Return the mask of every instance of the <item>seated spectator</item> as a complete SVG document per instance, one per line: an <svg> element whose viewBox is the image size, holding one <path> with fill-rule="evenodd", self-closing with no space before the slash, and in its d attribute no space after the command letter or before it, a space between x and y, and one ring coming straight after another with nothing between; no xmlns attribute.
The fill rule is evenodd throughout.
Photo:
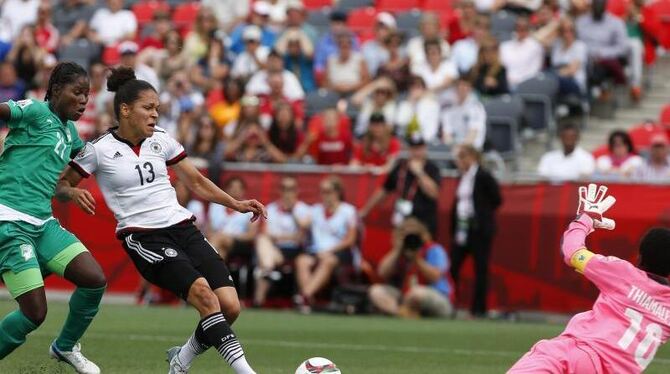
<svg viewBox="0 0 670 374"><path fill-rule="evenodd" d="M260 124L260 101L258 97L249 95L245 95L240 100L240 112L239 117L235 120L230 122L224 129L224 135L226 139L230 139L237 135L247 124L254 123Z"/></svg>
<svg viewBox="0 0 670 374"><path fill-rule="evenodd" d="M248 79L255 73L265 67L265 64L270 51L267 47L260 45L261 35L261 30L256 26L252 25L246 27L243 36L245 44L245 48L236 58L232 67L231 76L234 78Z"/></svg>
<svg viewBox="0 0 670 374"><path fill-rule="evenodd" d="M16 70L11 62L4 61L6 62L0 62L0 102L4 102L10 100L18 101L24 99L27 91L26 83L19 78L18 78Z"/></svg>
<svg viewBox="0 0 670 374"><path fill-rule="evenodd" d="M237 129L235 134L227 144L224 155L226 160L238 162L257 163L265 163L272 162L272 156L269 150L271 144L263 127L257 122L246 122L242 127Z"/></svg>
<svg viewBox="0 0 670 374"><path fill-rule="evenodd" d="M161 88L158 76L154 69L140 61L137 56L140 47L133 41L124 41L118 45L117 49L121 58L120 59L120 65L126 67L133 69L137 78L148 82L155 88L157 92L161 92L160 88Z"/></svg>
<svg viewBox="0 0 670 374"><path fill-rule="evenodd" d="M28 25L34 25L37 19L38 11L41 1L39 0L6 0L1 4L0 11L0 23L7 26L9 30L9 40L12 40L18 37L24 27Z"/></svg>
<svg viewBox="0 0 670 374"><path fill-rule="evenodd" d="M553 46L551 56L551 64L559 79L559 95L574 95L582 97L586 94L586 67L588 63L587 48L585 44L581 41L576 39L575 29L572 20L568 18L564 18L560 24L559 33L559 37Z"/></svg>
<svg viewBox="0 0 670 374"><path fill-rule="evenodd" d="M96 130L96 119L105 112L105 105L106 97L109 93L106 86L106 79L107 67L101 63L95 63L89 68L90 84L89 97L84 114L80 118L75 124L78 133L82 140L92 140L98 138L94 136ZM45 96L41 95L40 100Z"/></svg>
<svg viewBox="0 0 670 374"><path fill-rule="evenodd" d="M88 26L96 10L96 9L89 1L83 0L62 0L54 10L52 19L54 24L60 35L60 42L61 46L66 46L79 39L87 37Z"/></svg>
<svg viewBox="0 0 670 374"><path fill-rule="evenodd" d="M377 77L386 77L392 80L396 85L398 91L405 92L408 88L410 75L409 59L403 45L404 36L400 31L394 30L390 34L385 43L385 54L387 58L383 60L377 71Z"/></svg>
<svg viewBox="0 0 670 374"><path fill-rule="evenodd" d="M246 40L244 33L249 26L255 26L259 32L258 42L264 47L269 49L273 47L277 38L277 33L269 26L270 6L266 1L257 1L253 4L249 18L249 22L240 24L234 28L230 35L231 43L230 48L232 52L239 54L245 50Z"/></svg>
<svg viewBox="0 0 670 374"><path fill-rule="evenodd" d="M155 57L152 63L162 83L167 82L174 73L186 69L189 65L189 57L182 51L183 43L182 37L179 32L175 30L171 30L166 35L163 41L164 49L152 57Z"/></svg>
<svg viewBox="0 0 670 374"><path fill-rule="evenodd" d="M447 58L450 54L450 46L441 33L440 28L440 21L436 13L428 12L422 14L419 27L420 35L410 39L407 45L407 54L410 59L410 65L412 70L422 65L426 62L426 54L425 43L429 40L437 40L441 51L440 56Z"/></svg>
<svg viewBox="0 0 670 374"><path fill-rule="evenodd" d="M336 35L336 40L338 49L337 53L333 54L328 58L327 63L326 80L325 87L343 96L348 96L365 85L369 80L369 76L368 69L362 54L352 49L352 36L347 32Z"/></svg>
<svg viewBox="0 0 670 374"><path fill-rule="evenodd" d="M216 100L209 108L209 113L217 126L225 129L231 124L239 119L241 111L241 99L244 92L244 87L242 81L235 79L228 79L224 83L220 100Z"/></svg>
<svg viewBox="0 0 670 374"><path fill-rule="evenodd" d="M248 258L254 253L254 240L257 235L259 222L251 222L252 213L241 213L218 204L210 204L208 212L208 222L209 230L208 239L212 246L217 249L222 258L225 259L238 256ZM234 177L225 182L223 188L229 195L238 200L243 200L245 196L246 184L242 178Z"/></svg>
<svg viewBox="0 0 670 374"><path fill-rule="evenodd" d="M394 164L401 150L402 145L392 132L392 127L388 125L384 114L380 113L373 113L369 120L370 124L361 140L354 146L353 155L350 165L364 167L373 172L383 174L388 172Z"/></svg>
<svg viewBox="0 0 670 374"><path fill-rule="evenodd" d="M633 171L633 179L636 181L645 183L656 182L668 182L670 179L670 169L669 142L667 136L663 134L657 134L652 138L648 160Z"/></svg>
<svg viewBox="0 0 670 374"><path fill-rule="evenodd" d="M313 69L313 61L314 47L307 34L299 30L294 29L292 30L287 30L278 41L276 47L277 51L283 56L284 64L285 69L293 74L298 80L304 92L308 93L314 91L317 87Z"/></svg>
<svg viewBox="0 0 670 374"><path fill-rule="evenodd" d="M315 27L306 22L306 18L307 12L301 0L287 0L286 19L286 29L281 37L284 37L286 33L292 30L297 30L308 38L312 46L318 41L318 32Z"/></svg>
<svg viewBox="0 0 670 374"><path fill-rule="evenodd" d="M291 262L304 251L306 232L309 228L311 207L298 199L298 182L294 177L286 176L281 178L279 189L279 199L267 205L267 217L259 235L256 239L256 257L257 261L256 282L253 305L259 306L263 305L270 287L270 280L277 276L273 273L275 269L287 261Z"/></svg>
<svg viewBox="0 0 670 374"><path fill-rule="evenodd" d="M434 95L426 89L426 85L422 77L415 76L410 79L409 91L406 99L400 102L398 106L395 123L397 124L396 134L402 137L406 137L415 132L419 132L426 143L433 143L438 141L438 135L440 110L440 106Z"/></svg>
<svg viewBox="0 0 670 374"><path fill-rule="evenodd" d="M533 30L531 36L546 48L551 48L551 47L559 36L559 29L561 20L560 17L560 13L556 12L555 11L552 3L548 2L543 2L538 11L533 15L531 27Z"/></svg>
<svg viewBox="0 0 670 374"><path fill-rule="evenodd" d="M51 54L55 53L59 45L60 37L59 31L54 25L51 20L52 14L52 5L48 2L42 2L39 6L37 12L37 20L35 26L35 37L37 45L42 49Z"/></svg>
<svg viewBox="0 0 670 374"><path fill-rule="evenodd" d="M11 49L7 56L7 61L13 63L19 78L27 84L28 88L34 87L34 79L37 72L46 55L46 51L39 47L35 39L34 27L27 24L23 29L13 44Z"/></svg>
<svg viewBox="0 0 670 374"><path fill-rule="evenodd" d="M396 117L396 109L397 105L395 99L396 91L395 84L389 78L383 77L368 84L362 88L352 96L350 102L359 109L354 132L357 137L363 136L367 132L368 124L372 114L377 113L382 113L385 118L392 119Z"/></svg>
<svg viewBox="0 0 670 374"><path fill-rule="evenodd" d="M451 55L460 75L470 72L473 66L477 63L480 47L486 39L491 38L490 29L490 19L486 16L476 16L474 22L474 27L472 30L470 35L455 42L452 49Z"/></svg>
<svg viewBox="0 0 670 374"><path fill-rule="evenodd" d="M169 12L162 10L156 10L153 14L151 23L143 27L140 37L140 50L144 53L147 49L152 50L163 50L165 47L164 42L166 37L171 30L173 30L173 25L171 21Z"/></svg>
<svg viewBox="0 0 670 374"><path fill-rule="evenodd" d="M286 104L291 106L292 108L296 124L299 129L303 127L305 114L304 109L304 101L300 99L292 99L284 95L285 90L284 88L285 84L282 72L271 72L268 76L269 93L259 96L260 101L261 123L264 129L268 129L272 121L272 116L276 108L280 104Z"/></svg>
<svg viewBox="0 0 670 374"><path fill-rule="evenodd" d="M559 131L559 136L561 144L561 149L550 151L543 155L538 166L538 174L553 181L559 181L578 180L592 175L595 169L595 162L593 156L582 148L578 146L579 138L579 128L573 124L564 124Z"/></svg>
<svg viewBox="0 0 670 374"><path fill-rule="evenodd" d="M100 44L107 46L113 46L118 43L125 40L134 40L137 32L138 27L136 18L133 12L123 8L124 0L107 0L107 6L99 9L95 12L90 22L88 38L94 42Z"/></svg>
<svg viewBox="0 0 670 374"><path fill-rule="evenodd" d="M282 163L295 159L300 146L303 141L304 136L297 125L292 107L287 104L279 104L275 109L272 124L268 131L268 138L269 142L268 149L273 162Z"/></svg>
<svg viewBox="0 0 670 374"><path fill-rule="evenodd" d="M246 85L246 93L252 95L260 96L269 94L271 90L269 83L269 76L274 73L281 74L283 82L282 96L291 101L300 100L304 100L305 94L298 79L292 72L285 69L283 59L278 51L273 50L268 54L265 68L253 74L253 75Z"/></svg>
<svg viewBox="0 0 670 374"><path fill-rule="evenodd" d="M50 54L46 54L40 64L39 69L36 74L33 81L33 88L26 93L26 98L37 100L43 100L46 94L50 77L54 67L57 65L56 57ZM75 124L77 128L87 114L86 111L83 117L78 121ZM89 104L87 104L87 112L91 101L89 98ZM93 84L93 79L91 79L91 83ZM91 87L91 91L93 91L93 87ZM95 115L92 116L94 119Z"/></svg>
<svg viewBox="0 0 670 374"><path fill-rule="evenodd" d="M600 176L607 177L614 177L627 178L631 176L635 169L641 166L644 162L642 158L636 154L630 135L624 131L618 130L611 133L608 140L608 153L597 158L596 161L596 171Z"/></svg>
<svg viewBox="0 0 670 374"><path fill-rule="evenodd" d="M300 158L310 151L316 163L322 165L348 165L350 161L353 147L352 133L340 125L340 116L335 109L327 109L323 114L323 125L322 129L310 129L306 138L297 153L297 157Z"/></svg>
<svg viewBox="0 0 670 374"><path fill-rule="evenodd" d="M478 151L482 150L486 137L486 113L483 105L473 91L471 82L466 78L463 77L458 80L456 87L456 103L452 106L445 109L442 113L442 139L445 144L452 146L463 144L468 144L474 146Z"/></svg>
<svg viewBox="0 0 670 374"><path fill-rule="evenodd" d="M473 82L473 86L479 95L487 97L500 95L509 93L506 70L500 60L499 47L495 38L491 37L485 39L479 49L477 61L470 73L470 77Z"/></svg>
<svg viewBox="0 0 670 374"><path fill-rule="evenodd" d="M326 70L328 62L331 56L337 54L339 47L337 43L337 35L345 33L349 35L351 48L356 51L360 48L358 39L355 34L351 33L346 24L347 18L346 13L336 10L330 13L330 28L328 32L320 38L315 47L314 62L314 68L315 72L318 76L322 76Z"/></svg>
<svg viewBox="0 0 670 374"><path fill-rule="evenodd" d="M374 25L374 38L366 42L362 45L361 51L368 67L369 75L373 77L376 76L379 67L388 60L386 45L388 39L392 32L396 30L397 26L395 18L389 12L381 12L376 15L376 21Z"/></svg>
<svg viewBox="0 0 670 374"><path fill-rule="evenodd" d="M479 19L479 15L473 1L471 0L460 0L453 4L454 9L453 13L448 17L443 18L442 20L445 24L441 25L446 29L446 39L451 45L463 39L468 38L482 26L478 25ZM481 31L485 31L489 29L489 27L487 27Z"/></svg>
<svg viewBox="0 0 670 374"><path fill-rule="evenodd" d="M159 126L163 127L170 134L178 139L178 141L185 141L184 137L190 134L190 124L189 120L198 117L203 110L204 102L204 98L199 91L194 90L185 72L181 71L175 73L167 83L166 90L161 93L159 97L161 104L159 108L160 115L159 120Z"/></svg>
<svg viewBox="0 0 670 374"><path fill-rule="evenodd" d="M407 218L401 226L395 229L392 249L384 256L379 264L377 272L385 283L372 285L368 290L368 295L372 304L376 309L385 314L407 318L430 317L449 317L453 309L451 301L453 290L447 275L450 267L449 259L446 251L439 243L435 242L426 227L415 218Z"/></svg>
<svg viewBox="0 0 670 374"><path fill-rule="evenodd" d="M576 22L577 37L586 44L590 61L593 65L590 78L593 84L599 86L608 80L613 80L615 84L626 84L626 79L622 62L628 55L628 41L625 24L622 20L606 11L607 0L592 0L591 13L580 16Z"/></svg>
<svg viewBox="0 0 670 374"><path fill-rule="evenodd" d="M216 34L217 28L217 21L211 9L203 6L199 10L192 28L185 37L183 44L183 53L191 64L195 63L206 56L208 50L210 39Z"/></svg>
<svg viewBox="0 0 670 374"><path fill-rule="evenodd" d="M249 15L250 7L250 0L201 0L202 6L210 8L214 13L220 27L226 34L236 26L244 22Z"/></svg>
<svg viewBox="0 0 670 374"><path fill-rule="evenodd" d="M314 205L311 210L310 218L311 244L307 253L301 254L296 258L296 276L299 294L294 300L302 312L309 312L317 293L323 289L330 281L331 277L338 266L351 265L353 260L352 249L356 242L357 232L357 217L356 208L344 200L344 188L342 182L338 177L332 176L322 180L319 187L322 202Z"/></svg>
<svg viewBox="0 0 670 374"><path fill-rule="evenodd" d="M524 81L534 77L542 70L544 62L544 50L541 44L529 35L530 27L529 20L525 17L518 17L515 28L516 33L513 39L508 41L503 42L500 46L500 59L506 70L508 84L513 89L519 84Z"/></svg>
<svg viewBox="0 0 670 374"><path fill-rule="evenodd" d="M638 102L642 96L642 87L645 47L645 34L654 34L649 30L643 30L644 17L641 15L643 3L639 2L628 2L625 17L625 21L629 45L629 57L630 70L629 74L631 89L630 94L633 101Z"/></svg>
<svg viewBox="0 0 670 374"><path fill-rule="evenodd" d="M227 78L229 74L232 61L227 54L223 42L219 37L214 36L209 39L208 48L205 57L198 60L196 65L194 65L190 71L191 82L203 92L207 92L214 88L217 84Z"/></svg>
<svg viewBox="0 0 670 374"><path fill-rule="evenodd" d="M424 45L426 60L424 63L420 63L412 65L412 74L422 77L426 85L427 89L436 94L441 99L446 90L451 87L456 78L458 78L458 71L456 66L453 61L443 56L440 49L440 42L435 39L428 39Z"/></svg>
<svg viewBox="0 0 670 374"><path fill-rule="evenodd" d="M219 163L223 161L224 149L224 144L222 141L221 129L214 124L212 118L206 115L202 115L197 118L195 129L195 133L193 141L186 144L186 152L189 157L200 158L208 161L210 164L215 163Z"/></svg>

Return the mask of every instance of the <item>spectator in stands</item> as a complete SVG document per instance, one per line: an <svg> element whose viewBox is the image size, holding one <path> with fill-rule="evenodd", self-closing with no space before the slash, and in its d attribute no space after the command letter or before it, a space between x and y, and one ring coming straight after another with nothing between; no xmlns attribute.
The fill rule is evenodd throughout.
<svg viewBox="0 0 670 374"><path fill-rule="evenodd" d="M450 46L441 33L440 28L440 21L436 13L427 12L422 14L419 27L421 35L414 37L409 40L407 47L407 54L410 59L410 65L412 69L422 65L426 62L426 54L425 43L429 40L438 40L441 51L440 57L445 58L449 57L450 50Z"/></svg>
<svg viewBox="0 0 670 374"><path fill-rule="evenodd" d="M286 21L287 14L287 7L286 0L265 0L268 5L269 12L269 25L272 30L278 32L282 31Z"/></svg>
<svg viewBox="0 0 670 374"><path fill-rule="evenodd" d="M410 75L409 59L403 45L404 36L399 30L393 30L387 39L385 45L387 58L382 63L377 72L377 77L387 77L395 83L398 91L403 92L407 91L409 83Z"/></svg>
<svg viewBox="0 0 670 374"><path fill-rule="evenodd" d="M318 32L315 27L305 22L306 18L306 10L301 0L287 0L286 19L286 29L282 35L282 38L288 31L300 31L305 35L313 46L318 40Z"/></svg>
<svg viewBox="0 0 670 374"><path fill-rule="evenodd" d="M107 67L101 63L95 63L89 68L90 84L89 97L84 114L81 117L75 124L79 135L84 140L93 140L96 132L96 118L105 112L105 101L112 98L105 86L106 80ZM45 96L41 95L40 99Z"/></svg>
<svg viewBox="0 0 670 374"><path fill-rule="evenodd" d="M335 36L338 49L336 53L329 56L327 62L326 80L325 87L343 96L350 95L368 83L369 79L368 69L365 60L360 52L353 50L351 32L344 32Z"/></svg>
<svg viewBox="0 0 670 374"><path fill-rule="evenodd" d="M260 34L258 40L261 45L269 49L273 47L277 38L277 34L269 26L270 5L265 1L257 1L253 4L251 13L249 16L249 22L241 24L235 27L230 36L231 40L231 44L230 49L235 53L240 54L245 50L246 42L245 32L249 26L256 26Z"/></svg>
<svg viewBox="0 0 670 374"><path fill-rule="evenodd" d="M147 49L154 51L155 50L163 50L165 47L164 42L167 35L173 29L173 25L171 21L169 12L162 10L156 10L153 14L151 23L142 27L140 37L141 40L139 44L140 50L143 54L147 51Z"/></svg>
<svg viewBox="0 0 670 374"><path fill-rule="evenodd" d="M445 17L441 19L445 24L441 25L447 30L446 40L451 44L455 43L460 40L470 37L477 29L479 27L478 22L479 15L473 1L471 0L460 0L453 4L454 10L452 14L449 14L450 17Z"/></svg>
<svg viewBox="0 0 670 374"><path fill-rule="evenodd" d="M38 46L47 52L52 54L55 53L59 45L60 37L59 32L52 22L52 5L48 2L41 2L38 8L37 15L37 20L35 26L35 38Z"/></svg>
<svg viewBox="0 0 670 374"><path fill-rule="evenodd" d="M204 203L193 196L191 192L183 181L175 178L176 179L173 183L178 203L192 213L195 219L194 224L201 230L206 230L207 219L206 208Z"/></svg>
<svg viewBox="0 0 670 374"><path fill-rule="evenodd" d="M393 247L380 261L377 271L384 283L372 285L368 290L369 299L376 309L385 314L407 318L417 318L421 316L440 317L449 317L453 309L451 301L452 287L447 276L449 269L449 259L445 249L438 243L434 241L432 236L423 224L415 218L407 218L394 232Z"/></svg>
<svg viewBox="0 0 670 374"><path fill-rule="evenodd" d="M456 87L456 104L443 110L441 127L442 129L442 139L445 144L452 146L463 144L471 145L480 152L483 148L486 137L486 113L484 107L476 95L473 91L472 84L469 79L465 77L461 77L457 82Z"/></svg>
<svg viewBox="0 0 670 374"><path fill-rule="evenodd" d="M43 100L46 94L50 77L53 70L57 63L56 57L50 54L45 54L43 59L40 64L39 69L35 76L33 88L26 93L26 98L37 100ZM84 116L76 123L77 127L84 117Z"/></svg>
<svg viewBox="0 0 670 374"><path fill-rule="evenodd" d="M392 222L396 227L407 217L415 217L428 227L433 236L437 231L437 212L440 182L440 172L438 167L427 158L427 145L417 132L407 140L409 147L409 158L405 160L399 160L388 175L382 187L377 189L361 209L360 216L364 219L370 212L377 205L390 193L397 192L399 198L395 201Z"/></svg>
<svg viewBox="0 0 670 374"><path fill-rule="evenodd" d="M538 166L538 173L542 176L551 180L557 181L576 180L589 176L595 171L595 162L593 156L578 145L580 135L578 126L571 123L566 123L559 130L559 136L562 149L553 150L548 152L543 155Z"/></svg>
<svg viewBox="0 0 670 374"><path fill-rule="evenodd" d="M224 129L239 119L241 111L241 99L244 92L244 85L240 80L234 79L229 79L224 82L222 90L222 95L221 99L212 104L209 109L209 114L212 118L217 126Z"/></svg>
<svg viewBox="0 0 670 374"><path fill-rule="evenodd" d="M213 11L221 29L227 33L234 29L234 27L244 22L249 15L250 5L250 0L201 0L201 6L209 8Z"/></svg>
<svg viewBox="0 0 670 374"><path fill-rule="evenodd" d="M7 56L7 61L13 63L19 78L27 84L27 89L34 88L34 79L37 72L46 55L46 51L38 46L35 39L34 26L26 25L18 36L13 44L11 49Z"/></svg>
<svg viewBox="0 0 670 374"><path fill-rule="evenodd" d="M259 96L260 101L261 123L266 130L272 122L272 116L277 106L281 104L287 104L291 106L293 111L296 124L299 128L302 128L304 123L304 101L300 99L292 99L284 95L285 90L284 88L285 84L282 72L270 72L267 80L270 89L268 93Z"/></svg>
<svg viewBox="0 0 670 374"><path fill-rule="evenodd" d="M293 29L288 29L280 38L277 42L276 49L283 57L285 69L293 74L298 80L304 92L308 93L314 91L317 87L313 69L313 63L314 47L307 34L302 31Z"/></svg>
<svg viewBox="0 0 670 374"><path fill-rule="evenodd" d="M3 62L0 62L0 102L4 102L10 100L18 101L24 99L27 90L25 82L18 78L16 70L12 63L7 61Z"/></svg>
<svg viewBox="0 0 670 374"><path fill-rule="evenodd" d="M412 66L412 73L423 78L426 85L427 89L435 93L440 101L444 98L446 90L450 88L459 75L457 67L451 59L446 58L441 54L440 45L440 41L435 39L429 39L425 41L424 47L426 58L425 63L417 63Z"/></svg>
<svg viewBox="0 0 670 374"><path fill-rule="evenodd" d="M260 96L269 94L271 90L269 83L269 76L274 73L281 74L283 82L282 96L291 101L300 100L304 100L305 94L297 77L290 71L285 69L283 57L278 51L273 49L268 55L265 69L257 71L251 78L246 85L246 93L252 95Z"/></svg>
<svg viewBox="0 0 670 374"><path fill-rule="evenodd" d="M247 122L241 128L237 129L235 134L227 144L225 151L225 156L226 160L238 162L257 163L268 163L273 161L270 149L271 144L263 127L257 122Z"/></svg>
<svg viewBox="0 0 670 374"><path fill-rule="evenodd" d="M202 115L197 117L195 129L195 135L193 141L189 141L186 145L186 151L189 157L200 158L208 161L210 164L223 162L224 144L222 141L221 129L214 124L212 118L206 115Z"/></svg>
<svg viewBox="0 0 670 374"><path fill-rule="evenodd" d="M359 109L354 132L357 137L363 136L367 131L370 118L373 113L381 113L385 118L392 119L396 117L396 111L397 105L395 100L396 90L395 84L389 78L381 77L363 87L351 97L350 103Z"/></svg>
<svg viewBox="0 0 670 374"><path fill-rule="evenodd" d="M137 78L137 79L144 80L151 84L157 91L160 92L160 81L157 74L154 69L143 63L138 60L137 55L140 47L133 41L124 41L118 45L117 49L120 56L120 65L126 67L133 69Z"/></svg>
<svg viewBox="0 0 670 374"><path fill-rule="evenodd" d="M590 79L594 85L601 85L607 80L612 80L617 84L625 84L626 80L622 62L628 54L628 39L624 22L620 19L606 11L607 0L593 0L591 6L591 13L580 16L576 22L577 37L586 44L590 60L593 66Z"/></svg>
<svg viewBox="0 0 670 374"><path fill-rule="evenodd" d="M641 14L641 8L643 2L632 1L627 3L627 10L625 16L625 21L629 45L630 81L631 88L630 93L632 100L637 102L641 99L642 93L642 80L645 48L644 43L644 34L642 26L644 19Z"/></svg>
<svg viewBox="0 0 670 374"><path fill-rule="evenodd" d="M379 68L384 62L388 60L387 52L385 46L388 39L391 34L397 27L395 18L389 12L381 12L376 15L376 21L374 27L374 38L368 41L363 44L361 50L366 62L370 76L375 77Z"/></svg>
<svg viewBox="0 0 670 374"><path fill-rule="evenodd" d="M96 9L86 0L62 0L54 10L53 17L53 22L61 37L60 42L62 46L66 46L75 41L82 38L86 38L90 21Z"/></svg>
<svg viewBox="0 0 670 374"><path fill-rule="evenodd" d="M269 143L267 147L273 162L282 163L295 159L298 150L304 138L303 134L296 122L295 115L291 106L285 103L279 103L274 111L272 123L268 131L268 139Z"/></svg>
<svg viewBox="0 0 670 374"><path fill-rule="evenodd" d="M224 134L226 139L230 139L237 135L247 124L254 123L260 123L260 101L258 97L249 95L245 95L240 100L240 110L239 117L235 120L230 122L224 129Z"/></svg>
<svg viewBox="0 0 670 374"><path fill-rule="evenodd" d="M455 159L460 175L451 212L451 235L453 243L451 253L452 264L451 273L453 280L459 285L459 277L461 268L467 256L471 254L474 259L475 281L471 310L473 316L477 318L487 317L487 299L489 263L491 252L491 245L496 232L495 212L502 203L502 199L499 186L494 177L481 166L480 153L470 145L462 145L456 148Z"/></svg>
<svg viewBox="0 0 670 374"><path fill-rule="evenodd" d="M472 67L477 63L480 46L487 38L491 37L490 32L490 19L486 16L477 16L474 22L474 27L471 33L468 37L459 40L453 45L452 52L452 59L456 65L459 75L466 74L471 71Z"/></svg>
<svg viewBox="0 0 670 374"><path fill-rule="evenodd" d="M559 30L561 21L560 14L554 10L553 3L544 1L540 8L533 16L531 27L533 30L531 36L536 40L544 47L550 49L559 36Z"/></svg>
<svg viewBox="0 0 670 374"><path fill-rule="evenodd" d="M154 65L160 79L163 83L167 82L174 73L186 69L189 65L190 58L183 52L183 41L179 32L175 30L171 30L166 35L163 43L165 48L163 52L158 57Z"/></svg>
<svg viewBox="0 0 670 374"><path fill-rule="evenodd" d="M159 120L159 125L165 129L170 134L180 140L190 132L190 120L195 119L202 111L204 103L204 98L199 91L194 90L185 71L179 71L174 74L167 83L166 90L160 94L160 100L161 104L159 109L161 113Z"/></svg>
<svg viewBox="0 0 670 374"><path fill-rule="evenodd" d="M349 34L351 40L350 44L353 50L359 50L359 43L358 39L354 34L350 32L346 24L347 18L346 13L335 9L330 15L330 28L329 32L322 36L317 43L316 46L314 58L314 69L316 74L319 75L323 74L326 70L328 61L331 56L337 54L339 47L337 43L337 35L345 33Z"/></svg>
<svg viewBox="0 0 670 374"><path fill-rule="evenodd" d="M296 157L301 159L309 151L317 164L324 165L348 165L350 161L353 147L353 141L351 132L341 126L340 115L335 109L327 109L322 114L322 128L316 129L310 129L306 138L298 150Z"/></svg>
<svg viewBox="0 0 670 374"><path fill-rule="evenodd" d="M281 178L279 189L279 199L267 205L268 216L256 241L256 256L257 260L256 285L254 296L254 306L263 306L270 287L270 280L276 278L275 269L286 262L291 262L304 251L306 233L309 228L311 207L298 199L298 181L293 177L285 176Z"/></svg>
<svg viewBox="0 0 670 374"><path fill-rule="evenodd" d="M670 181L670 167L669 144L668 137L664 134L656 134L651 140L651 145L648 160L637 168L633 173L634 180L641 182L666 182Z"/></svg>
<svg viewBox="0 0 670 374"><path fill-rule="evenodd" d="M299 294L294 300L302 312L309 312L315 296L320 291L328 284L337 266L352 265L352 250L356 243L357 231L357 219L356 208L345 201L343 182L338 177L332 176L322 180L319 187L322 202L313 205L310 216L310 227L312 242L308 253L300 254L296 259L296 275Z"/></svg>
<svg viewBox="0 0 670 374"><path fill-rule="evenodd" d="M183 43L183 53L188 59L191 64L195 63L206 56L210 40L216 33L217 29L217 21L211 9L207 7L201 7L196 17L193 27L187 34Z"/></svg>
<svg viewBox="0 0 670 374"><path fill-rule="evenodd" d="M133 12L123 8L124 3L123 0L107 0L107 7L103 7L97 10L90 22L90 26L88 38L96 43L111 47L120 42L126 40L134 40L138 29L137 21Z"/></svg>
<svg viewBox="0 0 670 374"><path fill-rule="evenodd" d="M234 62L231 73L231 76L235 78L248 79L255 73L265 67L265 64L270 51L266 46L260 44L261 38L261 29L254 25L250 25L245 27L243 37L245 44L245 49L237 57Z"/></svg>
<svg viewBox="0 0 670 374"><path fill-rule="evenodd" d="M354 146L353 157L350 163L351 166L364 167L374 173L384 174L391 170L401 150L402 146L400 142L394 135L391 127L387 122L384 113L373 113L369 119L369 125L361 140Z"/></svg>
<svg viewBox="0 0 670 374"><path fill-rule="evenodd" d="M617 130L611 133L608 140L608 153L597 158L596 161L596 172L600 177L615 178L627 178L631 176L633 172L643 164L644 160L636 154L632 140L628 132Z"/></svg>
<svg viewBox="0 0 670 374"><path fill-rule="evenodd" d="M507 73L505 67L500 60L499 47L495 38L491 37L483 41L478 53L477 61L470 73L474 88L482 96L487 97L505 94L509 92L507 81Z"/></svg>
<svg viewBox="0 0 670 374"><path fill-rule="evenodd" d="M583 41L577 40L573 22L568 17L561 20L559 31L559 38L553 46L551 56L551 64L559 79L559 94L563 96L570 95L575 95L582 98L586 93L586 67L588 63L587 48Z"/></svg>
<svg viewBox="0 0 670 374"><path fill-rule="evenodd" d="M0 13L0 22L9 28L9 40L12 40L18 37L24 27L28 25L34 25L36 20L37 20L38 8L41 2L40 0L6 0L1 4Z"/></svg>
<svg viewBox="0 0 670 374"><path fill-rule="evenodd" d="M419 132L426 143L433 143L438 141L438 134L440 110L440 106L433 93L427 90L423 78L414 75L410 80L409 92L405 100L401 101L398 106L395 122L397 126L396 133L402 137L406 137L415 132Z"/></svg>
<svg viewBox="0 0 670 374"><path fill-rule="evenodd" d="M544 62L544 50L541 44L529 35L530 27L528 18L524 17L519 17L516 22L515 31L515 37L511 40L503 42L500 46L500 60L506 69L508 85L513 89L519 84L524 81L534 77L542 70Z"/></svg>
<svg viewBox="0 0 670 374"><path fill-rule="evenodd" d="M248 258L251 256L254 250L254 240L257 235L258 231L259 222L250 222L251 216L249 213L240 213L218 204L210 204L208 214L209 233L208 238L209 242L218 250L221 257L225 259L238 256ZM236 177L232 177L225 182L223 188L226 192L234 198L239 200L244 198L247 186L243 179Z"/></svg>
<svg viewBox="0 0 670 374"><path fill-rule="evenodd" d="M197 61L197 64L192 67L190 74L191 82L203 92L207 92L214 88L220 82L226 79L229 74L232 61L227 54L222 40L215 35L209 39L208 48L205 56Z"/></svg>

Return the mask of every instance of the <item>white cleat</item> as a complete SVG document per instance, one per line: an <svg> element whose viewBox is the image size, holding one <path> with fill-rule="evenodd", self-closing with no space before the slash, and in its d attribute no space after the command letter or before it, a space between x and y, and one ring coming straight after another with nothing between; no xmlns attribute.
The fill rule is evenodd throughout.
<svg viewBox="0 0 670 374"><path fill-rule="evenodd" d="M171 348L167 352L167 362L169 362L169 370L168 374L187 374L190 367L185 365L180 362L178 355L181 349L181 346L176 346Z"/></svg>
<svg viewBox="0 0 670 374"><path fill-rule="evenodd" d="M100 369L97 365L86 358L81 352L81 344L77 343L72 349L72 351L60 351L53 342L49 349L49 353L52 358L66 363L70 365L80 374L100 374Z"/></svg>

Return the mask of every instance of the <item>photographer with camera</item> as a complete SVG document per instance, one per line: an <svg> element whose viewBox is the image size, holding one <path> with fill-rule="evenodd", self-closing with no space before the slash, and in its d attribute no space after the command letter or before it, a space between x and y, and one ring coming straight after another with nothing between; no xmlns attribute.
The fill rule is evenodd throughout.
<svg viewBox="0 0 670 374"><path fill-rule="evenodd" d="M390 252L385 255L378 267L378 274L386 283L372 285L367 292L371 302L378 310L386 314L408 318L418 318L422 316L441 317L447 317L451 315L452 309L452 287L448 278L449 266L449 260L446 250L439 244L434 241L428 229L418 219L411 217L406 219L394 232L393 247Z"/></svg>

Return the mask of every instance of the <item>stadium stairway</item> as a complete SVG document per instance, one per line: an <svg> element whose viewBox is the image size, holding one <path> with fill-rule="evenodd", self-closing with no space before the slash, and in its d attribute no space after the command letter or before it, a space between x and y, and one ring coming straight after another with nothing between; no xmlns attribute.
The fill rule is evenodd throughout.
<svg viewBox="0 0 670 374"><path fill-rule="evenodd" d="M606 142L610 132L617 129L626 129L649 120L654 122L658 121L662 107L670 102L670 52L658 59L650 74L646 79L649 83L649 87L640 103L636 105L630 104L629 100L623 100L612 119L607 119L590 116L587 127L582 131L581 146L588 151L592 151ZM546 150L546 139L543 135L534 139L523 142L523 147L518 164L518 170L522 173L535 173L540 158ZM559 146L558 140L554 137L553 144L554 149Z"/></svg>

